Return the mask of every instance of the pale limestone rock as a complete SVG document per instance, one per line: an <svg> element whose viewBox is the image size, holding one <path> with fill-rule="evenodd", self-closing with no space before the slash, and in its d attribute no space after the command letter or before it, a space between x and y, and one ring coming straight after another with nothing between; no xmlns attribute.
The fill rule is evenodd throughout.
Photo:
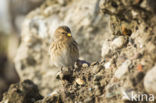
<svg viewBox="0 0 156 103"><path fill-rule="evenodd" d="M156 64L152 69L147 72L144 78L144 86L146 91L150 94L151 93L155 95L156 97Z"/></svg>

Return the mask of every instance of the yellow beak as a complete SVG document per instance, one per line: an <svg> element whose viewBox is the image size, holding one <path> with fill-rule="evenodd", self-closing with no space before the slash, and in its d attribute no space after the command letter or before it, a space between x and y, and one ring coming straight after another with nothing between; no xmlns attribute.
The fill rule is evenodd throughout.
<svg viewBox="0 0 156 103"><path fill-rule="evenodd" d="M67 36L71 37L71 33L68 33Z"/></svg>

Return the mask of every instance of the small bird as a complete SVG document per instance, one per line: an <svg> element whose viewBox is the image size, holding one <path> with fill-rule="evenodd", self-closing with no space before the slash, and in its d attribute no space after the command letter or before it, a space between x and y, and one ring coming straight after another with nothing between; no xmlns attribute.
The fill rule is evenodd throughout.
<svg viewBox="0 0 156 103"><path fill-rule="evenodd" d="M79 51L77 42L74 40L71 34L71 31L68 26L61 26L57 28L53 35L52 42L50 45L49 51L51 58L53 64L57 67L61 67L61 71L63 67L69 67L74 66L74 63L78 60L79 56Z"/></svg>

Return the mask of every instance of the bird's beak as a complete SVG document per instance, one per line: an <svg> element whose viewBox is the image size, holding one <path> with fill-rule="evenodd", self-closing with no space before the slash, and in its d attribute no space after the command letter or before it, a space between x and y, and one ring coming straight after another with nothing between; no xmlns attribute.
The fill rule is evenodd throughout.
<svg viewBox="0 0 156 103"><path fill-rule="evenodd" d="M67 36L71 37L71 33L68 33Z"/></svg>

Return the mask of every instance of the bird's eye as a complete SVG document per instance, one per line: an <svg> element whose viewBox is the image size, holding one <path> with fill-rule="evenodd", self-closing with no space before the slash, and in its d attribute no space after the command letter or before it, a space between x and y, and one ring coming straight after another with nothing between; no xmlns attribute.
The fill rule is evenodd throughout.
<svg viewBox="0 0 156 103"><path fill-rule="evenodd" d="M64 32L62 32L62 34L67 34Z"/></svg>

